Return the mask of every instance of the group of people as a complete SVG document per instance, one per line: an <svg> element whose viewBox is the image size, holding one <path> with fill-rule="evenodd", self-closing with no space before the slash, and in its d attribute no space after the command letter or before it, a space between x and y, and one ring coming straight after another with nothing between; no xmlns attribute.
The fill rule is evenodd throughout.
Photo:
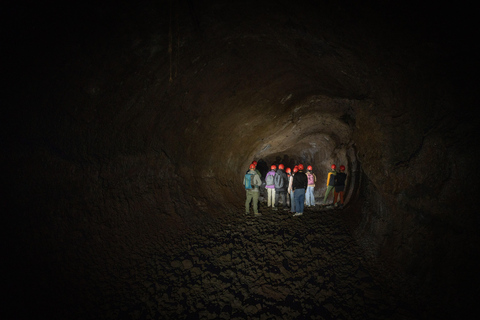
<svg viewBox="0 0 480 320"><path fill-rule="evenodd" d="M282 163L277 166L272 164L264 179L267 193L267 207L271 207L273 211L277 211L281 200L284 210L289 210L295 216L299 216L303 215L305 205L309 207L315 206L314 188L317 180L316 175L312 172L313 168L309 164L305 173L303 164L296 165L293 169L284 166ZM253 161L246 173L243 181L246 191L245 213L249 215L250 209L250 205L251 201L255 217L261 215L258 211L258 203L260 191L260 187L262 184L262 174L257 168L257 162ZM334 196L333 205L336 206L339 197L340 201L338 207L343 209L346 178L345 166L341 165L338 172L334 163L331 171L327 174L327 187L323 201L322 206L326 206L327 199L332 190L334 190Z"/></svg>

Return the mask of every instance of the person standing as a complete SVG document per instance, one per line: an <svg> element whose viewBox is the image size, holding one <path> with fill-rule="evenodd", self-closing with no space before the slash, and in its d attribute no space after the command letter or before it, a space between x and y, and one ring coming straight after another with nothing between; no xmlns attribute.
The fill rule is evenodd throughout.
<svg viewBox="0 0 480 320"><path fill-rule="evenodd" d="M289 178L289 181L288 192L290 196L290 212L292 213L296 213L295 208L295 204L293 186L293 181L294 175L298 172L298 168L299 167L295 166L292 174Z"/></svg>
<svg viewBox="0 0 480 320"><path fill-rule="evenodd" d="M334 187L335 183L335 177L337 173L335 169L336 169L336 165L334 164L332 164L331 168L332 170L328 173L327 178L327 187L324 198L323 203L323 207L324 205L325 207L328 196Z"/></svg>
<svg viewBox="0 0 480 320"><path fill-rule="evenodd" d="M270 171L266 174L265 181L266 184L265 187L267 191L267 207L271 207L274 208L275 206L275 189L274 180L276 173L276 166L272 165Z"/></svg>
<svg viewBox="0 0 480 320"><path fill-rule="evenodd" d="M314 206L315 206L314 188L315 186L316 178L315 174L312 171L312 166L308 165L306 174L308 183L307 187L306 198L306 203L307 207Z"/></svg>
<svg viewBox="0 0 480 320"><path fill-rule="evenodd" d="M262 176L261 172L259 171L257 167L258 163L258 162L254 160L251 164L254 165L255 169L255 171L258 175L261 181L261 184L259 186L259 196L257 202L257 206L259 205L260 195L260 187L262 184L263 183ZM250 170L249 168L246 173L247 174ZM262 189L263 191L263 186Z"/></svg>
<svg viewBox="0 0 480 320"><path fill-rule="evenodd" d="M284 169L284 165L283 164L279 164L278 168L275 175L275 183L274 181L275 187L275 208L272 209L274 210L278 210L279 197L280 198L281 196L284 209L286 209L286 197L287 185L288 183L286 173L282 170Z"/></svg>
<svg viewBox="0 0 480 320"><path fill-rule="evenodd" d="M303 172L304 168L303 164L298 164L298 172L294 176L292 184L292 187L294 191L295 208L296 212L293 216L298 216L303 215L304 207L305 193L307 186L308 182L306 174Z"/></svg>
<svg viewBox="0 0 480 320"><path fill-rule="evenodd" d="M285 170L285 172L287 176L287 183L288 181L287 188L287 192L286 196L287 200L287 205L290 209L291 205L290 190L290 184L291 172L292 174L291 168L287 167Z"/></svg>
<svg viewBox="0 0 480 320"><path fill-rule="evenodd" d="M262 182L259 176L255 170L255 165L252 163L249 168L249 171L245 174L243 182L246 192L245 212L248 216L250 209L250 202L254 201L253 202L253 210L255 216L260 216L258 210L259 188Z"/></svg>
<svg viewBox="0 0 480 320"><path fill-rule="evenodd" d="M340 196L340 203L337 207L341 209L343 208L344 200L344 193L347 175L344 171L345 171L345 166L341 164L340 168L340 172L337 173L335 177L335 181L334 200L334 207L337 202L338 196Z"/></svg>

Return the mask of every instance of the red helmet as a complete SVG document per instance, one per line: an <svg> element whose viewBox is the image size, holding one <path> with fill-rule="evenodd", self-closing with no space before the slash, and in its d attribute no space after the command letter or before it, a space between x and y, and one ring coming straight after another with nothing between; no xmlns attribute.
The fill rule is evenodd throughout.
<svg viewBox="0 0 480 320"><path fill-rule="evenodd" d="M291 169L290 168L286 168L285 172L286 170L286 173L291 173Z"/></svg>
<svg viewBox="0 0 480 320"><path fill-rule="evenodd" d="M345 170L345 166L343 165L341 165L340 168L341 171L344 171Z"/></svg>
<svg viewBox="0 0 480 320"><path fill-rule="evenodd" d="M331 165L332 170L335 170L336 169L336 165L334 164Z"/></svg>
<svg viewBox="0 0 480 320"><path fill-rule="evenodd" d="M257 161L253 161L252 163L256 168L257 164Z"/></svg>
<svg viewBox="0 0 480 320"><path fill-rule="evenodd" d="M272 165L271 168L271 170L276 170L276 166L274 165Z"/></svg>
<svg viewBox="0 0 480 320"><path fill-rule="evenodd" d="M299 164L298 166L298 170L300 171L305 169L304 168L303 164Z"/></svg>
<svg viewBox="0 0 480 320"><path fill-rule="evenodd" d="M251 170L255 169L256 166L252 163L251 165L250 163L249 169L251 169Z"/></svg>
<svg viewBox="0 0 480 320"><path fill-rule="evenodd" d="M313 167L312 169L312 166L308 165L310 166L307 166L307 170L310 171L312 171Z"/></svg>
<svg viewBox="0 0 480 320"><path fill-rule="evenodd" d="M279 164L278 168L283 170L284 169L284 165L283 164Z"/></svg>
<svg viewBox="0 0 480 320"><path fill-rule="evenodd" d="M293 170L294 173L298 172L298 168L296 165Z"/></svg>

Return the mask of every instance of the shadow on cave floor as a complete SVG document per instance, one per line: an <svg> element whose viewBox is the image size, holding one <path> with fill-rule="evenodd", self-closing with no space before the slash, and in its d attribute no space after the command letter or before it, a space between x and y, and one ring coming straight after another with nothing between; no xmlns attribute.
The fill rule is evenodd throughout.
<svg viewBox="0 0 480 320"><path fill-rule="evenodd" d="M261 204L260 211L264 214L258 218L242 214L225 216L217 226L196 233L177 242L175 248L169 247L152 255L146 264L137 268L145 273L137 277L136 283L131 283L123 298L119 299L118 292L107 298L104 311L108 318L123 319L272 319L415 319L419 318L407 304L403 303L373 277L360 251L341 220L342 211L332 210L306 209L303 217L294 217L287 211L272 211Z"/></svg>

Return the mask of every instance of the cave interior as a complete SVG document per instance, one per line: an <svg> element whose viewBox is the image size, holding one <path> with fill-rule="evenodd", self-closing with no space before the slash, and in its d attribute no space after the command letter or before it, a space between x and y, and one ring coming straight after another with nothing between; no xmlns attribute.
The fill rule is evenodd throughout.
<svg viewBox="0 0 480 320"><path fill-rule="evenodd" d="M10 63L5 67L12 87L5 103L3 157L7 167L4 210L5 245L12 258L7 261L7 285L18 314L42 294L51 312L70 293L68 285L89 292L134 276L127 257L141 257L215 224L244 215L245 192L241 180L251 161L257 160L263 176L272 164L311 164L318 179L314 196L322 200L326 187L323 182L332 163L345 165L348 176L345 206L341 218L369 261L384 266L385 278L403 278L400 291L423 307L424 314L439 314L453 318L474 307L479 297L479 217L475 206L477 193L475 155L478 144L476 107L478 84L475 51L471 46L478 29L469 6L388 1L249 1L181 0L102 3L34 4L21 1L8 7L4 42Z"/></svg>

